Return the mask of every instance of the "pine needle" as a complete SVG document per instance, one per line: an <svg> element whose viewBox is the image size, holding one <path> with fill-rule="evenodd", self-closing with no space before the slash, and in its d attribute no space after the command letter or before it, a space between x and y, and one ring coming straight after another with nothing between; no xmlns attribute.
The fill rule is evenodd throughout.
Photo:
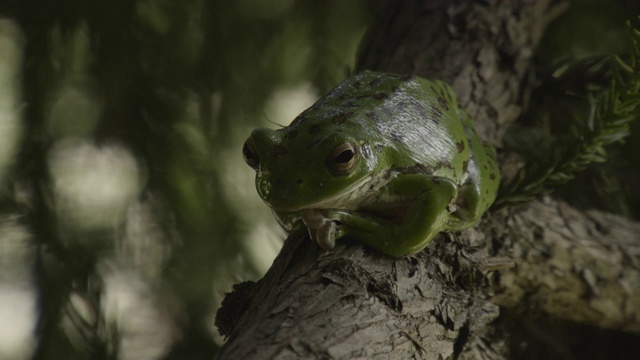
<svg viewBox="0 0 640 360"><path fill-rule="evenodd" d="M627 26L632 44L632 50L628 62L617 56L612 56L609 62L611 78L609 88L602 90L595 90L588 94L590 109L588 118L580 122L585 126L573 129L572 136L555 154L549 162L531 164L520 171L513 182L506 188L502 188L494 205L494 209L509 205L513 205L529 201L537 196L550 193L555 187L562 185L573 179L576 173L584 170L591 162L604 162L607 158L605 147L619 141L629 135L629 124L638 117L640 101L640 33L627 22Z"/></svg>

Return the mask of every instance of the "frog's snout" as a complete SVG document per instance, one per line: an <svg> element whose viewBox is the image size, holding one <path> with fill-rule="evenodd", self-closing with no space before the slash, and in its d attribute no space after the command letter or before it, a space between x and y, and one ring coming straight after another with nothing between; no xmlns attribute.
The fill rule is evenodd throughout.
<svg viewBox="0 0 640 360"><path fill-rule="evenodd" d="M295 176L290 180L286 180L281 178L277 178L273 180L273 185L279 189L282 189L293 188L301 186L304 184L304 180L300 177L299 176Z"/></svg>
<svg viewBox="0 0 640 360"><path fill-rule="evenodd" d="M305 180L300 176L295 176L288 178L283 178L279 177L275 178L266 178L258 177L256 184L258 192L262 199L268 203L273 205L273 202L279 200L287 200L288 198L292 198L296 196L300 193L301 189L305 183Z"/></svg>
<svg viewBox="0 0 640 360"><path fill-rule="evenodd" d="M243 157L246 163L252 168L257 171L259 168L260 163L258 154L254 144L250 136L245 142L243 146L242 151Z"/></svg>

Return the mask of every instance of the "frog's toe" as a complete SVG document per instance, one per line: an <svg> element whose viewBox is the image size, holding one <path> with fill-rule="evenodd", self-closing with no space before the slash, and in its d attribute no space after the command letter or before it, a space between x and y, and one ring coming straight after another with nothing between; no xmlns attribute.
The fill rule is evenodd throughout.
<svg viewBox="0 0 640 360"><path fill-rule="evenodd" d="M317 229L312 229L314 228L307 227L308 232L309 236L312 241L317 242Z"/></svg>
<svg viewBox="0 0 640 360"><path fill-rule="evenodd" d="M336 227L337 227L335 222L331 221L332 222L328 222L316 231L316 239L315 239L320 247L326 250L332 250L335 248L336 232Z"/></svg>
<svg viewBox="0 0 640 360"><path fill-rule="evenodd" d="M346 227L342 225L338 222L335 222L336 224L335 236L334 237L336 240L341 238L345 236L346 235L348 231Z"/></svg>

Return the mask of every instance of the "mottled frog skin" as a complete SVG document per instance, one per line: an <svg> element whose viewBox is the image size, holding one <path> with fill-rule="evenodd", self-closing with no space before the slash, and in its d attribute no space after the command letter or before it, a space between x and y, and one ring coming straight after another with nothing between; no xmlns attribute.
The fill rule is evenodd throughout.
<svg viewBox="0 0 640 360"><path fill-rule="evenodd" d="M419 252L441 231L458 231L474 225L495 199L499 183L499 173L494 150L477 136L470 117L460 106L452 89L443 82L426 80L416 76L405 76L365 71L346 80L297 117L290 125L277 130L255 129L242 149L246 162L256 170L256 185L259 195L271 208L282 226L289 232L306 228L312 238L324 249L334 249L336 239L354 239L390 256L399 257Z"/></svg>

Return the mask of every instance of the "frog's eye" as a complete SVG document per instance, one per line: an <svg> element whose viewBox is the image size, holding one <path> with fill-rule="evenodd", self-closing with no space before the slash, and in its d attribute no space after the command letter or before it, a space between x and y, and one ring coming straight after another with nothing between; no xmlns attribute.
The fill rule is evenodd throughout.
<svg viewBox="0 0 640 360"><path fill-rule="evenodd" d="M345 175L350 173L355 169L358 158L358 152L355 144L351 142L342 142L334 147L330 152L326 160L326 164L332 174L339 175Z"/></svg>
<svg viewBox="0 0 640 360"><path fill-rule="evenodd" d="M252 139L249 139L244 143L242 151L245 162L251 167L256 170L258 170L259 162L259 158L251 140Z"/></svg>

